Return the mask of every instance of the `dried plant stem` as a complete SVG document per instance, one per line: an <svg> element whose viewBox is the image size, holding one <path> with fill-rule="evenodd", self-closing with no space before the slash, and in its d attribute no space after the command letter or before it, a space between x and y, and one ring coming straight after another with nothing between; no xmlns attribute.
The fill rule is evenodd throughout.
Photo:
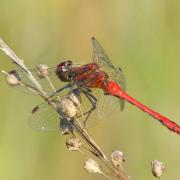
<svg viewBox="0 0 180 180"><path fill-rule="evenodd" d="M127 180L128 178L128 176L123 173L125 172L123 172L119 169L117 169L111 165L111 164L104 153L103 152L91 137L78 121L76 120L73 125L74 125L74 129L75 128L77 133L90 145L91 148L92 146L93 151L95 154L95 155L99 157L106 166L107 167L112 171L114 175L118 177L122 180Z"/></svg>
<svg viewBox="0 0 180 180"><path fill-rule="evenodd" d="M26 66L23 61L23 60L18 57L17 56L1 38L0 41L0 49L18 66L23 70L29 79L33 84L34 86L31 87L31 86L24 84L21 85L34 90L38 92L36 93L39 95L52 106L55 111L60 114L60 113L57 106L48 95L36 78L35 78L31 72ZM76 131L84 140L91 148L91 152L103 162L108 169L112 172L114 176L121 180L128 180L128 177L125 173L113 166L101 149L95 142L84 128L79 121L75 119L73 125ZM53 91L56 91L54 87L49 78L46 78L47 80L50 84ZM107 175L102 172L101 174L107 178L110 179ZM5 73L7 72L3 71L4 74L7 74Z"/></svg>
<svg viewBox="0 0 180 180"><path fill-rule="evenodd" d="M58 110L56 104L52 102L48 95L43 89L41 85L32 74L30 70L27 68L22 59L19 58L9 47L0 37L0 49L11 59L13 63L17 64L17 66L19 66L26 74L29 79L34 85L36 87L32 87L35 88L40 96L46 101L48 101L49 105L50 103L51 105L58 113Z"/></svg>
<svg viewBox="0 0 180 180"><path fill-rule="evenodd" d="M46 96L47 95L45 91L43 91L43 89L41 85L39 83L26 66L23 61L23 60L18 57L9 47L4 41L3 43L3 41L0 37L0 49L9 57L10 57L12 61L18 65L27 75L30 80L36 87L40 92Z"/></svg>
<svg viewBox="0 0 180 180"><path fill-rule="evenodd" d="M87 132L82 126L77 119L75 120L73 125L77 132L82 136L83 136L84 139L85 137L86 142L91 144L91 145L94 149L96 154L97 152L97 155L103 157L103 159L107 159L106 155L102 152L102 151L94 141Z"/></svg>
<svg viewBox="0 0 180 180"><path fill-rule="evenodd" d="M46 79L50 85L50 86L52 89L54 93L56 93L56 89L48 76L45 76ZM57 96L57 97L60 103L61 100L59 96Z"/></svg>
<svg viewBox="0 0 180 180"><path fill-rule="evenodd" d="M53 84L48 76L45 76L45 77L50 85L54 93L55 91L56 93L56 90Z"/></svg>
<svg viewBox="0 0 180 180"><path fill-rule="evenodd" d="M102 175L107 179L111 180L111 178L102 172L103 173L99 173Z"/></svg>
<svg viewBox="0 0 180 180"><path fill-rule="evenodd" d="M30 85L18 80L17 78L16 80L20 86L21 86L34 93L40 95L38 89L37 89L34 87ZM7 76L9 75L9 73L3 70L2 69L2 73Z"/></svg>

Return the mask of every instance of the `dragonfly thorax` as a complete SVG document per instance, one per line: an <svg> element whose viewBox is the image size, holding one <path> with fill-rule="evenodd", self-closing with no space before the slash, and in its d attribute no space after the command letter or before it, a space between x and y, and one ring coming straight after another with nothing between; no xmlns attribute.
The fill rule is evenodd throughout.
<svg viewBox="0 0 180 180"><path fill-rule="evenodd" d="M73 75L72 70L72 61L65 61L61 62L61 63L57 65L56 70L56 74L61 81L66 82L71 81L72 79L72 73Z"/></svg>

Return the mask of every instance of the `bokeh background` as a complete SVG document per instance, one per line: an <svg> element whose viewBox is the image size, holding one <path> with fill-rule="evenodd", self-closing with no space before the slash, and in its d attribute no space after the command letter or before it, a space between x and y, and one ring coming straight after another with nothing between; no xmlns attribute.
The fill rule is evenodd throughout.
<svg viewBox="0 0 180 180"><path fill-rule="evenodd" d="M44 63L54 67L61 59L71 59L77 62L86 63L91 61L92 50L90 42L91 36L95 36L103 45L116 66L120 66L125 73L128 93L163 114L180 123L180 85L179 81L180 73L180 1L176 0L153 0L149 1L119 0L110 1L106 0L85 0L59 0L41 0L37 1L7 0L0 0L0 35L31 68L39 63ZM7 180L50 180L71 179L105 179L101 176L88 174L82 169L85 158L80 153L67 151L65 145L65 138L58 133L42 132L35 132L27 126L27 121L30 111L36 103L41 102L39 98L12 89L6 84L1 74L0 79L0 179ZM91 129L91 133L95 138L97 142L108 155L112 150L119 149L125 152L126 156L125 168L132 179L145 180L155 179L151 174L150 161L156 159L164 162L166 166L165 179L180 180L180 157L179 153L180 145L179 136L169 131L152 118L126 102L124 113L117 112L109 116L107 120ZM12 65L7 57L0 51L0 69L11 70Z"/></svg>

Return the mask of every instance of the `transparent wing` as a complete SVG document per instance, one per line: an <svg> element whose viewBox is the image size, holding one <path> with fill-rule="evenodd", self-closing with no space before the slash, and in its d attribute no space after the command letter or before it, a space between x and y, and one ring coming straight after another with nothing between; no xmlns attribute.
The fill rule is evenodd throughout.
<svg viewBox="0 0 180 180"><path fill-rule="evenodd" d="M121 69L122 68L115 68L112 63L108 56L101 45L100 44L94 37L92 37L93 55L93 61L99 65L104 71L108 73L109 78L114 81L119 85L120 85L123 90L125 91L126 87L124 74L123 73ZM120 100L119 101L121 109L122 111L124 107L124 102L122 99Z"/></svg>
<svg viewBox="0 0 180 180"><path fill-rule="evenodd" d="M62 118L52 107L52 106L47 103L48 102L44 102L34 107L31 112L30 116L28 120L28 123L31 128L35 130L48 131L59 131L60 129L60 122ZM61 99L66 97L69 91L69 89L65 89L64 91L58 93L51 97L51 99L59 108L61 107L60 103Z"/></svg>
<svg viewBox="0 0 180 180"><path fill-rule="evenodd" d="M58 89L60 87L64 85L64 83L60 81L57 77L55 73L55 68L51 67L53 68L49 68L48 72L48 76L43 78L38 75L38 72L36 68L30 70L32 74L40 83L44 90L48 93L52 93L53 91L52 84L54 88L54 89ZM33 83L30 81L25 72L20 69L15 69L15 70L19 77L21 82L24 84L26 84L31 87L34 87ZM36 94L36 92L32 90L33 91L29 91L26 87L20 85L18 86L14 86L12 87L18 90L21 90L28 93L32 94Z"/></svg>
<svg viewBox="0 0 180 180"><path fill-rule="evenodd" d="M55 111L54 111L52 107L46 103L42 103L44 104L39 105L34 108L33 109L30 116L28 120L28 123L29 127L35 130L46 131L59 131L60 119L60 118L59 114Z"/></svg>
<svg viewBox="0 0 180 180"><path fill-rule="evenodd" d="M112 76L111 76L114 81L119 85L120 85L123 90L125 91L126 90L126 86L125 79L124 75L121 69L119 68L118 68L112 72ZM123 110L124 106L124 101L122 98L119 102L120 104L121 110Z"/></svg>
<svg viewBox="0 0 180 180"><path fill-rule="evenodd" d="M47 102L42 103L42 104L35 106L31 112L30 118L28 120L28 124L31 128L35 130L46 131L56 131L63 130L62 126L66 125L67 124L63 124L62 120L65 118L69 119L68 118L67 115L63 114L63 109L60 116ZM83 116L82 114L90 109L90 104L87 100L87 98L82 95L81 98L83 99L80 108L77 107L77 117L82 123L83 121ZM65 99L68 99L69 97L70 89L65 89L64 91L57 94L52 97L51 98L52 101L57 104L59 108L62 108L61 102Z"/></svg>
<svg viewBox="0 0 180 180"><path fill-rule="evenodd" d="M91 112L91 113L88 119L87 123L87 127L93 127L102 122L107 121L105 120L109 121L113 113L115 113L115 114L119 112L119 106L116 105L119 103L119 99L115 97L107 95L104 95L104 92L100 89L95 89L93 90L92 90L91 94L97 99L96 106L95 110ZM82 101L86 101L86 103L82 103L82 108L84 112L90 109L90 103L84 98L83 97Z"/></svg>
<svg viewBox="0 0 180 180"><path fill-rule="evenodd" d="M105 66L112 69L116 69L112 64L112 63L108 56L101 45L100 44L93 36L92 38L93 54L93 56L94 62L100 65L100 67L104 67Z"/></svg>
<svg viewBox="0 0 180 180"><path fill-rule="evenodd" d="M29 127L35 130L44 131L57 131L61 130L62 132L62 127L60 123L62 123L62 119L66 116L61 117L52 107L45 102L35 107L32 111L29 120L28 118L28 123ZM117 110L117 113L119 109L117 105L118 101L118 98L112 96L104 95L104 93L101 89L97 89L90 92L97 100L95 110L91 112L87 122L88 127L92 127L94 126L102 120L107 119L108 121L107 117L110 117L111 114ZM80 93L80 107L77 107L78 109L77 117L76 117L79 121L83 123L85 120L88 114L86 113L91 110L92 106L92 104L84 93ZM68 91L68 90L60 94L58 94L61 99L67 97ZM57 99L57 95L53 97L53 99Z"/></svg>

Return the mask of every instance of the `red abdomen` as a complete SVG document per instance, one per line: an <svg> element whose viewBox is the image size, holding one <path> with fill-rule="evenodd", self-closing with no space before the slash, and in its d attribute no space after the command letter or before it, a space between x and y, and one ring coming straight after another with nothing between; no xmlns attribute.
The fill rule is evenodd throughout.
<svg viewBox="0 0 180 180"><path fill-rule="evenodd" d="M156 119L160 122L161 122L161 124L165 126L170 130L178 134L180 134L180 126L174 122L172 121L168 118L158 113L146 106L139 102L135 99L127 94L127 93L122 90L120 86L114 82L112 81L108 81L107 85L104 90L108 92L109 94L120 98L125 100L134 105L143 111L147 113Z"/></svg>

